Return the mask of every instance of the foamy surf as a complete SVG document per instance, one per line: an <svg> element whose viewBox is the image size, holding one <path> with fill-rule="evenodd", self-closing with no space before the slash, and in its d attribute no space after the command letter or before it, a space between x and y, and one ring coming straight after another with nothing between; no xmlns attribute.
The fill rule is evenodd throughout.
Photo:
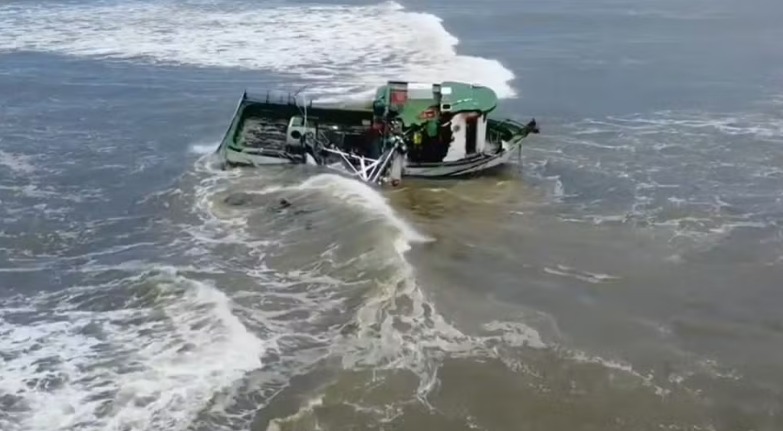
<svg viewBox="0 0 783 431"><path fill-rule="evenodd" d="M30 156L12 153L0 149L0 167L2 167L17 175L28 175L36 171L32 161L33 158ZM2 142L1 138L0 142Z"/></svg>
<svg viewBox="0 0 783 431"><path fill-rule="evenodd" d="M325 360L341 369L331 370L339 375L354 376L369 372L381 382L403 375L415 375L411 395L426 404L429 397L438 397L439 370L454 359L473 361L498 360L517 373L530 373L525 354L533 349L534 358L553 348L563 360L575 363L593 355L565 349L526 323L536 320L516 309L512 315L492 315L492 321L478 326L451 321L419 280L405 250L429 237L399 215L379 190L338 174L319 174L303 179L298 173L269 170L245 171L232 174L205 170L194 195L193 209L210 228L205 238L194 238L204 247L217 249L230 243L233 256L248 257L231 263L231 268L253 279L252 288L231 294L243 304L240 312L246 323L257 319L273 334L281 362L272 364L255 383L256 387L269 386L268 379L279 379L280 397L306 395L292 409L267 418L270 431L317 417L322 407L306 402L330 397L321 388L299 394L292 376L309 373ZM600 357L593 362L647 384L643 373ZM560 275L587 277L593 282L610 280L610 275L589 273L574 268L558 267ZM238 394L239 398L253 400L265 410L276 412L275 401L250 392ZM309 218L320 225L310 230L288 228ZM282 251L260 243L260 239L280 240ZM277 205L282 197L290 201L290 209L278 211ZM365 413L375 406L355 405ZM227 197L236 197L236 204L226 204ZM659 386L649 383L650 390L663 391ZM383 412L373 413L373 417L383 418ZM347 236L341 232L348 225ZM342 388L326 391L338 393Z"/></svg>
<svg viewBox="0 0 783 431"><path fill-rule="evenodd" d="M394 241L395 248L401 251L407 251L411 243L429 242L434 239L422 234L397 214L382 194L365 183L337 174L323 173L312 176L297 184L289 185L270 185L258 190L251 190L244 192L248 194L265 195L290 191L316 191L325 193L337 203L350 205L382 219L387 224L399 232L400 236L398 240ZM203 202L202 207L207 208L208 204ZM210 190L203 199L210 195Z"/></svg>
<svg viewBox="0 0 783 431"><path fill-rule="evenodd" d="M188 146L188 152L194 154L202 156L211 154L215 152L219 145L219 142L211 143L201 142L199 143L194 143Z"/></svg>
<svg viewBox="0 0 783 431"><path fill-rule="evenodd" d="M81 288L58 294L46 294L27 300L28 306L21 312L10 303L0 303L0 345L2 369L0 376L0 398L7 413L0 415L0 430L42 430L164 429L171 430L186 429L214 395L243 377L246 372L260 367L265 350L264 343L249 332L233 314L231 302L225 294L206 283L186 278L162 267L106 285ZM133 291L123 307L95 306L95 297L120 285L125 283Z"/></svg>
<svg viewBox="0 0 783 431"><path fill-rule="evenodd" d="M345 340L345 351L342 355L343 366L347 369L360 369L367 366L376 369L405 369L414 372L419 377L418 396L425 397L436 385L438 363L447 356L494 355L488 345L497 340L497 335L491 333L496 327L485 328L489 333L480 335L468 335L439 313L435 304L429 299L416 278L415 270L404 254L414 243L429 242L434 240L419 232L399 215L379 191L362 182L334 174L319 174L307 179L300 184L289 189L316 190L329 193L339 205L349 205L380 218L382 222L395 228L398 233L385 247L393 246L396 270L389 279L378 280L377 290L356 310L355 321L358 325L356 333ZM528 347L542 348L546 346L535 330L519 322L506 336L516 339L524 339L523 344ZM272 187L273 191L281 191L283 187Z"/></svg>
<svg viewBox="0 0 783 431"><path fill-rule="evenodd" d="M500 97L514 97L516 93L510 84L515 75L496 60L457 54L456 49L459 40L445 30L440 19L432 14L413 12L394 2L363 6L307 6L266 3L217 1L206 3L191 0L183 2L162 2L140 1L76 4L69 3L17 6L10 4L0 6L0 52L28 50L86 57L196 66L222 67L269 71L294 76L295 82L313 84L309 91L329 96L370 90L390 79L433 81L454 80L478 83L493 87Z"/></svg>
<svg viewBox="0 0 783 431"><path fill-rule="evenodd" d="M339 201L358 206L381 217L397 229L402 234L401 242L396 243L395 247L400 251L407 250L410 242L427 242L433 240L422 234L397 215L384 196L365 183L335 174L321 174L309 178L298 187L302 189L326 189Z"/></svg>
<svg viewBox="0 0 783 431"><path fill-rule="evenodd" d="M353 233L361 239L374 242L362 245L356 256L345 256L357 270L364 272L361 268L373 268L372 274L361 275L361 282L365 283L362 302L351 307L351 315L344 317L354 329L347 333L321 334L332 340L330 349L338 354L345 369L409 370L419 377L418 395L424 396L435 387L437 364L446 356L494 355L489 345L498 342L498 336L492 328L486 328L486 334L466 334L440 314L416 278L414 267L407 260L406 251L415 244L432 240L398 214L380 191L364 183L336 174L322 173L288 185L271 178L244 177L232 179L228 184L217 184L205 179L203 188L199 188L195 209L207 219L219 220L239 235L245 244L258 239L250 231L236 230L256 213L265 211L265 204L278 202L278 197L291 198L294 208L307 208L316 201L319 208L325 205L342 209L333 213L346 215L345 208L358 216L348 220L338 219L332 226L363 220ZM322 316L328 308L343 308L355 300L340 294L354 288L335 279L336 284L319 282L309 289L317 289L321 298L317 303L281 290L288 300L292 300L311 316ZM211 203L223 200L228 188L235 190L234 194L251 196L239 198L249 203L240 210L226 212ZM524 339L528 347L539 348L545 346L535 331L520 324L514 335L508 334L504 337ZM333 278L334 272L300 273L295 278ZM323 235L316 231L309 231L304 237L282 238L293 243L313 241L312 236ZM330 251L323 251L313 242L313 267ZM278 295L276 287L269 287L268 274L265 278L266 297ZM272 227L274 238L287 236ZM330 262L330 267L343 267L344 262ZM283 326L300 324L286 321ZM368 231L375 231L377 235L367 235Z"/></svg>

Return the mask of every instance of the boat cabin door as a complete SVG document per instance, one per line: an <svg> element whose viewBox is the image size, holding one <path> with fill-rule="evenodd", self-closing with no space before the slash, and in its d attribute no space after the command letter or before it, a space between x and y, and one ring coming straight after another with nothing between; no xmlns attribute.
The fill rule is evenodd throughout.
<svg viewBox="0 0 783 431"><path fill-rule="evenodd" d="M472 154L476 153L477 147L478 116L474 115L469 115L465 120L465 136L466 142L465 151L466 155Z"/></svg>

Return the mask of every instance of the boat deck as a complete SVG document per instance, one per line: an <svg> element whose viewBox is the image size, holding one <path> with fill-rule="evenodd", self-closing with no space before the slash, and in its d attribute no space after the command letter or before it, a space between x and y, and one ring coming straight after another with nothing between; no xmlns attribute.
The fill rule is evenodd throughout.
<svg viewBox="0 0 783 431"><path fill-rule="evenodd" d="M249 117L244 120L239 131L237 142L241 147L275 150L283 151L285 149L286 139L287 121L283 119L262 117Z"/></svg>

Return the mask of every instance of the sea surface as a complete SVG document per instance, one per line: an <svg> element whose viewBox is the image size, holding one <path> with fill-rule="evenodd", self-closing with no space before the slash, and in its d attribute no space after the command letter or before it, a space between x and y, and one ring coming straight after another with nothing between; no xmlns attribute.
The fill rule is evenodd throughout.
<svg viewBox="0 0 783 431"><path fill-rule="evenodd" d="M778 0L401 0L397 2L261 0L0 0L0 431L448 430L525 431L650 430L783 431L783 4ZM407 181L397 190L380 190L318 169L295 167L222 171L212 157L243 90L304 90L316 99L368 92L388 79L472 81L492 86L501 98L501 114L524 122L536 117L543 133L529 137L520 158L502 172L465 181Z"/></svg>

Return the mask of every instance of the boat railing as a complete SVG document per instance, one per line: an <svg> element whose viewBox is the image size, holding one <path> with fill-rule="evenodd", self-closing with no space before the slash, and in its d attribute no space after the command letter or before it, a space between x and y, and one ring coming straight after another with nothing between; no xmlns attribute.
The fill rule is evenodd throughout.
<svg viewBox="0 0 783 431"><path fill-rule="evenodd" d="M498 126L509 125L510 125L517 128L523 129L523 130L530 127L531 125L530 123L526 124L510 118L505 118L507 119L500 120L496 120L498 124ZM533 124L535 124L534 120L533 119Z"/></svg>
<svg viewBox="0 0 783 431"><path fill-rule="evenodd" d="M500 145L503 141L503 134L493 129L489 129L487 135L487 139L490 144L495 145Z"/></svg>
<svg viewBox="0 0 783 431"><path fill-rule="evenodd" d="M524 126L525 124L519 121L512 118L506 118L502 121L505 123L508 123L513 124L519 126Z"/></svg>
<svg viewBox="0 0 783 431"><path fill-rule="evenodd" d="M507 118L503 120L495 120L495 128L490 130L495 134L490 134L491 142L493 137L497 139L499 136L502 141L505 134L505 139L509 139L509 134L512 136L517 136L521 139L532 133L539 133L537 123L535 119L533 119L526 124L510 118Z"/></svg>
<svg viewBox="0 0 783 431"><path fill-rule="evenodd" d="M395 154L398 150L396 146L387 149L379 158L375 159L352 153L349 153L338 149L326 147L322 148L325 151L340 156L342 159L344 167L348 168L348 174L361 180L368 183L377 183L390 165Z"/></svg>
<svg viewBox="0 0 783 431"><path fill-rule="evenodd" d="M233 113L232 118L224 134L220 144L215 152L220 152L221 150L225 150L225 148L228 143L232 131L236 131L237 124L239 120L239 114L242 108L242 105L247 98L247 93L245 90L237 103Z"/></svg>

